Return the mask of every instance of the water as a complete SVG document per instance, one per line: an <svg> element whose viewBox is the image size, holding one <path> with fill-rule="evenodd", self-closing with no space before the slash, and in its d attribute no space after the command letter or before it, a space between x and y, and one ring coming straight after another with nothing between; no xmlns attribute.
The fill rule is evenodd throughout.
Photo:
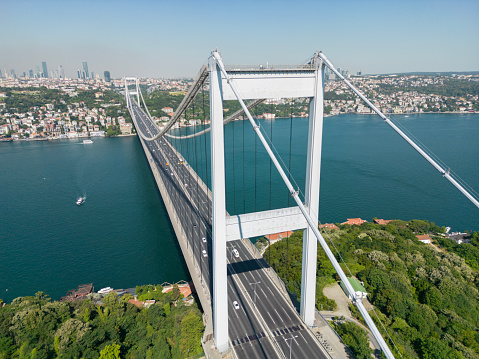
<svg viewBox="0 0 479 359"><path fill-rule="evenodd" d="M450 226L455 230L479 230L479 210L445 179L391 128L377 116L350 114L326 118L324 123L321 178L320 222L342 222L349 218L360 217L370 221L374 217L389 219L427 219L439 225ZM282 180L273 166L271 171L269 158L247 121L236 121L225 126L225 161L227 200L227 211L232 214L286 207L294 205ZM423 114L406 117L402 114L392 117L405 127L479 193L479 114ZM271 120L259 120L260 127L266 136L273 139L274 146L282 160L285 169L291 169L293 186L304 192L308 119L296 118L292 120L293 136L290 144L291 118ZM202 157L199 150L205 148L205 138L198 138L172 142L206 181L206 162L210 168L211 161ZM175 130L179 133L192 133L192 128ZM206 140L206 146L209 153L209 133Z"/></svg>
<svg viewBox="0 0 479 359"><path fill-rule="evenodd" d="M95 139L93 144L84 145L75 140L63 140L59 141L0 143L0 298L9 301L18 296L32 295L41 289L57 300L78 285L92 282L97 290L106 286L125 288L148 283L170 282L190 278L184 263L165 209L138 139L134 137ZM84 194L87 198L83 205L77 206L74 201Z"/></svg>
<svg viewBox="0 0 479 359"><path fill-rule="evenodd" d="M0 298L9 301L18 296L32 295L41 289L56 299L80 284L93 282L96 289L108 286L124 288L147 283L175 282L189 277L164 206L138 139L134 137L95 139L92 145L84 145L75 140L0 143ZM457 230L479 230L479 210L475 207L381 120L375 116L359 115L343 115L325 119L324 129L320 215L321 222L341 222L353 217L395 219L427 219ZM245 148L243 157L243 122L233 122L225 127L226 146L227 206L230 214L288 206L287 190L273 167L271 173L272 187L270 192L270 167L266 153L255 152L255 138L248 122L244 124L244 138ZM479 114L394 116L477 191L479 187ZM304 186L308 119L293 119L292 156L289 160L291 119L277 119L273 121L261 121L261 127L270 138L273 124L273 142L301 190ZM205 146L209 149L209 136L176 143L189 162L206 179L206 159L202 156ZM77 207L75 201L80 195L87 195L86 204Z"/></svg>

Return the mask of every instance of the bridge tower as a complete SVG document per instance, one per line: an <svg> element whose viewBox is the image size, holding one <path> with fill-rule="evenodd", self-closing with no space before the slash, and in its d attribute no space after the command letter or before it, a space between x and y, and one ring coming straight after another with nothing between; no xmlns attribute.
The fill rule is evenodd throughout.
<svg viewBox="0 0 479 359"><path fill-rule="evenodd" d="M237 96L227 83L232 80L244 100L309 97L309 125L305 199L305 204L310 216L318 224L320 174L323 119L324 63L317 53L309 64L292 68L284 68L266 69L262 68L229 70L229 81L221 71L222 62L219 52L213 52L209 60L211 136L211 177L212 181L213 285L213 324L214 338L218 351L223 352L228 349L228 326L227 261L226 242L229 241L266 235L283 231L305 229L303 236L303 248L300 314L305 323L310 326L314 325L316 280L317 240L299 208L295 207L229 216L226 212L225 174L223 118L223 100L237 100Z"/></svg>
<svg viewBox="0 0 479 359"><path fill-rule="evenodd" d="M140 98L139 83L138 78L134 77L125 77L124 81L125 97L127 104L127 108L130 108L130 103L128 102L132 99L130 99L130 95L136 95L138 104L140 104ZM133 85L135 86L135 90L130 90L128 86Z"/></svg>

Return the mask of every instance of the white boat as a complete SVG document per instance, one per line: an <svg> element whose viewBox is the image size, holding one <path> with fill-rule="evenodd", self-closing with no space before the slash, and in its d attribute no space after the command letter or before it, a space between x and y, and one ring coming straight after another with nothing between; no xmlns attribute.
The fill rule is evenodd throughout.
<svg viewBox="0 0 479 359"><path fill-rule="evenodd" d="M85 202L85 198L83 197L79 197L77 201L76 202L77 205L80 205L84 203Z"/></svg>
<svg viewBox="0 0 479 359"><path fill-rule="evenodd" d="M106 294L111 292L112 290L113 292L113 288L109 287L107 287L100 289L98 292L98 294Z"/></svg>
<svg viewBox="0 0 479 359"><path fill-rule="evenodd" d="M85 139L87 140L83 140L83 144L89 144L93 143L93 141L89 139Z"/></svg>

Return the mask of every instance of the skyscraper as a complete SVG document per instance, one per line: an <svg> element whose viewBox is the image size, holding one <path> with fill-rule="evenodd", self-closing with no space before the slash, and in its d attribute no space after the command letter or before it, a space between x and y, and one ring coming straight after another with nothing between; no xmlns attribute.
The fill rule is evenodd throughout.
<svg viewBox="0 0 479 359"><path fill-rule="evenodd" d="M48 74L47 65L45 61L43 61L42 64L43 73L43 77L48 78Z"/></svg>
<svg viewBox="0 0 479 359"><path fill-rule="evenodd" d="M77 73L78 79L80 79L81 78L81 74L79 69L78 68Z"/></svg>
<svg viewBox="0 0 479 359"><path fill-rule="evenodd" d="M29 77L32 78L34 77L33 70L29 70Z"/></svg>
<svg viewBox="0 0 479 359"><path fill-rule="evenodd" d="M89 75L88 69L88 65L87 62L82 62L82 64L83 70L86 75L87 79Z"/></svg>
<svg viewBox="0 0 479 359"><path fill-rule="evenodd" d="M104 71L104 76L105 82L111 82L110 72L108 71Z"/></svg>
<svg viewBox="0 0 479 359"><path fill-rule="evenodd" d="M59 65L58 71L59 73L60 78L63 79L65 78L65 73L62 65Z"/></svg>

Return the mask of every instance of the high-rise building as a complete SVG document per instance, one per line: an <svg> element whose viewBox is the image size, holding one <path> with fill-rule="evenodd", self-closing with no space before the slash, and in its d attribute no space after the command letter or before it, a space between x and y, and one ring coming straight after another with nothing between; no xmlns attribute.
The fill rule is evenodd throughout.
<svg viewBox="0 0 479 359"><path fill-rule="evenodd" d="M59 65L58 72L61 79L64 79L65 77L65 73L62 65Z"/></svg>
<svg viewBox="0 0 479 359"><path fill-rule="evenodd" d="M36 65L36 77L39 78L41 77L41 74L39 65Z"/></svg>
<svg viewBox="0 0 479 359"><path fill-rule="evenodd" d="M48 74L47 65L45 61L42 62L43 77L48 78Z"/></svg>
<svg viewBox="0 0 479 359"><path fill-rule="evenodd" d="M16 74L13 68L12 70L11 68L10 73L12 78L15 79L16 79Z"/></svg>
<svg viewBox="0 0 479 359"><path fill-rule="evenodd" d="M361 76L362 72L361 74L361 71L358 71L357 74L357 76Z"/></svg>
<svg viewBox="0 0 479 359"><path fill-rule="evenodd" d="M79 80L81 78L81 74L79 68L77 71L77 76Z"/></svg>
<svg viewBox="0 0 479 359"><path fill-rule="evenodd" d="M29 72L29 77L32 78L34 77L33 70L30 69Z"/></svg>
<svg viewBox="0 0 479 359"><path fill-rule="evenodd" d="M82 65L84 73L86 77L87 79L89 75L88 69L88 65L87 62L82 62Z"/></svg>
<svg viewBox="0 0 479 359"><path fill-rule="evenodd" d="M104 76L105 82L111 82L110 72L108 71L104 71Z"/></svg>
<svg viewBox="0 0 479 359"><path fill-rule="evenodd" d="M93 79L94 79L94 73L92 70L90 78Z"/></svg>

